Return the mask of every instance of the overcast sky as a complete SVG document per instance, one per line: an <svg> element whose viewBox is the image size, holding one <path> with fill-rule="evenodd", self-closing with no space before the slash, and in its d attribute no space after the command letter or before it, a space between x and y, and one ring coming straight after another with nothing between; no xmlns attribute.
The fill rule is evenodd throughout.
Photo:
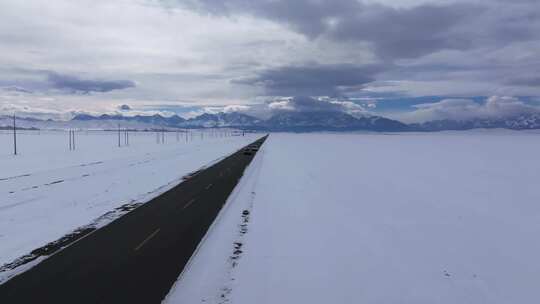
<svg viewBox="0 0 540 304"><path fill-rule="evenodd" d="M454 0L178 0L76 0L2 0L0 4L0 112L42 113L59 116L77 111L102 112L113 111L125 103L137 111L177 111L191 116L204 110L244 109L261 110L282 106L296 96L311 96L316 99L342 105L344 111L377 112L379 102L391 97L394 108L385 106L390 116L406 110L398 103L411 97L438 96L440 100L408 106L414 115L398 116L408 120L427 119L447 109L488 113L485 109L475 109L475 96L486 96L482 108L494 103L522 105L524 109L535 108L535 97L540 95L540 1L536 0ZM508 111L504 105L496 111Z"/></svg>

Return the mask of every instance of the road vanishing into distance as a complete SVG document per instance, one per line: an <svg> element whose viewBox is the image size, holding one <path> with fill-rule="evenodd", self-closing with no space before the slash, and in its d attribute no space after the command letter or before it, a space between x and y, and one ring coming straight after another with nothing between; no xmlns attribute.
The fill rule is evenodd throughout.
<svg viewBox="0 0 540 304"><path fill-rule="evenodd" d="M182 183L102 228L97 230L41 262L29 270L0 285L0 303L160 303L175 282L224 204L255 155L256 151L246 153L244 148L208 168L198 172ZM252 144L258 146L263 145L267 135Z"/></svg>

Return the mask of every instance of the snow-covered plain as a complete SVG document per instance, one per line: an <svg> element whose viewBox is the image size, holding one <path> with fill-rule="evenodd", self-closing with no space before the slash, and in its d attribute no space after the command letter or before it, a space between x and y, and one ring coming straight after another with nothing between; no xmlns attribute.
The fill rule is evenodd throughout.
<svg viewBox="0 0 540 304"><path fill-rule="evenodd" d="M12 155L12 138L10 132L4 131L0 135L0 265L7 263L76 229L90 223L109 211L127 203L143 203L180 182L183 176L235 151L255 140L260 135L250 134L243 136L222 136L223 131L201 134L196 132L186 138L185 134L165 133L165 144L157 144L156 133L131 132L128 146L118 147L118 138L116 132L90 131L79 131L76 136L76 151L68 151L68 132L42 131L22 131L18 137L19 156Z"/></svg>
<svg viewBox="0 0 540 304"><path fill-rule="evenodd" d="M171 303L472 303L538 303L540 296L538 281L540 274L540 186L540 134L535 132L496 131L483 131L410 134L272 134L229 199L225 207L165 301ZM242 215L243 209L249 212L248 217Z"/></svg>

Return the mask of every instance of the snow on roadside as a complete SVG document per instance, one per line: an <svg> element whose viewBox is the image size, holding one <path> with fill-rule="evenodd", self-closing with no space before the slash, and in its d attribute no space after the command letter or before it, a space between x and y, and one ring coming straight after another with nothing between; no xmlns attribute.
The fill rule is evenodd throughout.
<svg viewBox="0 0 540 304"><path fill-rule="evenodd" d="M123 206L134 206L147 201L179 183L183 176L223 157L254 141L258 136L250 133L245 136L220 137L207 135L203 139L198 133L187 139L180 134L177 142L175 133L166 134L166 144L156 144L156 135L152 133L131 133L129 145L118 149L115 132L82 132L77 135L77 151L67 150L67 132L33 132L22 132L19 136L20 156L11 156L9 150L11 137L7 133L0 134L0 197L0 266L28 253L79 228L92 223L98 228L123 213Z"/></svg>
<svg viewBox="0 0 540 304"><path fill-rule="evenodd" d="M536 132L493 132L452 132L417 134L272 134L264 145L264 161L259 161L256 176L246 176L216 223L167 299L166 303L510 303L535 303L540 297L537 282L540 272L540 243L535 241L540 232L540 164L538 160L540 141ZM248 231L242 238L242 253L235 268L230 267L231 256L238 234L241 211L247 208L249 202L253 202Z"/></svg>
<svg viewBox="0 0 540 304"><path fill-rule="evenodd" d="M248 231L250 214L252 210L261 167L263 162L265 145L264 144L249 165L240 181L231 194L223 208L199 245L197 249L163 303L198 303L202 302L215 303L221 303L226 300L231 290L233 278L233 270L238 264L244 250L244 236Z"/></svg>

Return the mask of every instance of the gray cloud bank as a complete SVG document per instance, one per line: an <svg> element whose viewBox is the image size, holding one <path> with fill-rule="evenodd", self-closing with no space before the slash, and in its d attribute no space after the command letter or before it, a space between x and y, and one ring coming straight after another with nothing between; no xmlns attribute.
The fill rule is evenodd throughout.
<svg viewBox="0 0 540 304"><path fill-rule="evenodd" d="M530 25L538 25L539 15L530 9L538 8L538 4L532 1L522 2L511 7L512 14L500 10L505 8L495 1L461 1L423 4L410 7L397 8L382 4L366 3L356 0L337 0L329 1L307 0L262 0L258 1L242 0L181 0L176 1L185 7L207 13L229 16L239 14L245 14L274 21L287 26L311 39L320 38L335 42L358 41L370 43L376 54L382 58L388 59L415 58L442 50L464 50L489 44L503 45L512 41L530 40L539 37Z"/></svg>
<svg viewBox="0 0 540 304"><path fill-rule="evenodd" d="M407 6L388 5L387 2L348 0L323 1L315 0L262 0L258 1L242 0L163 0L169 4L177 5L206 15L228 17L249 16L256 19L270 21L301 34L314 44L335 46L350 49L369 50L379 64L378 69L365 68L363 62L345 57L341 58L342 63L315 62L312 67L302 63L290 65L268 65L254 76L237 79L233 83L249 84L263 89L264 93L270 95L292 96L297 95L358 96L365 85L374 81L401 80L399 89L405 91L411 90L431 95L451 95L452 90L458 95L483 95L502 94L498 90L510 95L530 94L537 91L538 78L535 72L540 67L538 63L540 46L540 1L461 0L432 2L423 1ZM404 81L414 81L418 84L409 85Z"/></svg>
<svg viewBox="0 0 540 304"><path fill-rule="evenodd" d="M257 72L256 76L233 81L238 84L243 84L254 85L262 87L267 95L278 96L313 95L324 96L339 96L343 90L354 88L360 88L364 85L375 80L374 76L385 69L385 65L315 65L295 66L287 66L267 69Z"/></svg>
<svg viewBox="0 0 540 304"><path fill-rule="evenodd" d="M82 79L78 77L69 75L61 74L54 72L47 72L47 81L51 84L52 88L76 93L82 93L86 94L94 92L110 92L114 90L119 90L136 87L136 85L133 81L127 80L92 80Z"/></svg>

